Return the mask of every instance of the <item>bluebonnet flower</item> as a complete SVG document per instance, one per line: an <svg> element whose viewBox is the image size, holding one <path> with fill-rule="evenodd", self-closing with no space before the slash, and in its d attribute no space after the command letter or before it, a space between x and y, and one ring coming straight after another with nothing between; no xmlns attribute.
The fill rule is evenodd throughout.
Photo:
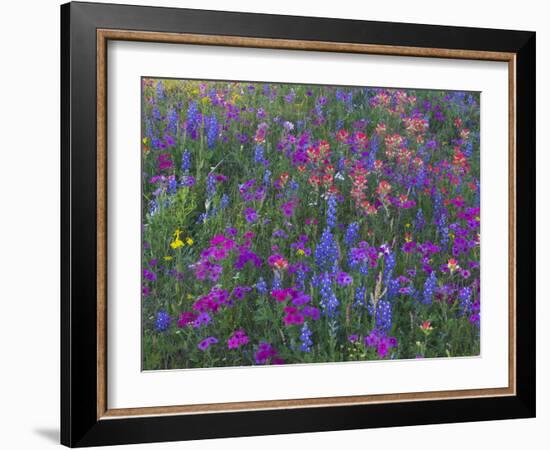
<svg viewBox="0 0 550 450"><path fill-rule="evenodd" d="M330 318L334 317L337 313L339 302L334 293L332 289L332 284L330 276L326 271L321 277L320 282L320 293L321 297L320 304L325 315Z"/></svg>
<svg viewBox="0 0 550 450"><path fill-rule="evenodd" d="M392 328L392 307L389 301L385 300L380 300L377 305L376 312L376 327L387 332Z"/></svg>
<svg viewBox="0 0 550 450"><path fill-rule="evenodd" d="M208 94L208 96L214 105L219 103L217 97L217 92L215 88L211 88Z"/></svg>
<svg viewBox="0 0 550 450"><path fill-rule="evenodd" d="M201 114L198 110L197 106L197 102L191 101L189 104L187 112L187 127L186 129L187 133L191 138L196 140L198 137L199 125L202 120Z"/></svg>
<svg viewBox="0 0 550 450"><path fill-rule="evenodd" d="M158 212L159 208L157 201L154 199L152 199L149 204L149 215L152 216L153 216Z"/></svg>
<svg viewBox="0 0 550 450"><path fill-rule="evenodd" d="M275 271L273 280L272 285L272 290L277 290L281 289L282 285L282 281L279 272Z"/></svg>
<svg viewBox="0 0 550 450"><path fill-rule="evenodd" d="M384 277L383 275L385 285L388 285L391 280L396 263L396 259L395 254L396 253L391 251L385 255L384 260Z"/></svg>
<svg viewBox="0 0 550 450"><path fill-rule="evenodd" d="M185 150L182 154L181 171L185 173L186 173L190 170L191 160L191 155L189 151Z"/></svg>
<svg viewBox="0 0 550 450"><path fill-rule="evenodd" d="M155 106L152 111L152 115L155 120L157 121L161 120L161 115L160 111L157 106Z"/></svg>
<svg viewBox="0 0 550 450"><path fill-rule="evenodd" d="M338 165L338 171L340 172L344 172L345 170L345 156L344 158L343 156L339 158Z"/></svg>
<svg viewBox="0 0 550 450"><path fill-rule="evenodd" d="M390 279L386 286L387 290L386 297L387 300L391 301L399 291L400 287L399 279L395 278L394 279Z"/></svg>
<svg viewBox="0 0 550 450"><path fill-rule="evenodd" d="M327 215L326 219L327 227L332 229L336 226L337 218L337 200L335 195L331 195L328 200Z"/></svg>
<svg viewBox="0 0 550 450"><path fill-rule="evenodd" d="M158 81L156 87L156 92L157 100L161 101L165 99L165 95L163 83L162 81Z"/></svg>
<svg viewBox="0 0 550 450"><path fill-rule="evenodd" d="M426 179L426 170L423 164L422 166L419 170L416 177L416 182L415 184L416 188L421 189Z"/></svg>
<svg viewBox="0 0 550 450"><path fill-rule="evenodd" d="M179 115L178 114L176 109L175 108L171 108L168 113L168 118L167 131L170 133L177 134L178 130Z"/></svg>
<svg viewBox="0 0 550 450"><path fill-rule="evenodd" d="M304 268L302 268L296 272L296 283L300 290L303 290L305 287L305 283L307 279L307 271L305 270L301 270Z"/></svg>
<svg viewBox="0 0 550 450"><path fill-rule="evenodd" d="M212 197L216 192L216 180L214 176L210 175L207 177L206 186L206 190L208 197Z"/></svg>
<svg viewBox="0 0 550 450"><path fill-rule="evenodd" d="M171 321L171 318L169 314L165 311L162 310L158 312L156 317L155 324L157 331L162 332L167 330L170 325Z"/></svg>
<svg viewBox="0 0 550 450"><path fill-rule="evenodd" d="M295 191L299 189L300 186L299 185L295 180L291 180L288 185L290 189Z"/></svg>
<svg viewBox="0 0 550 450"><path fill-rule="evenodd" d="M433 203L434 214L433 215L435 225L439 221L441 213L442 213L442 196L440 191L438 190L437 189L433 195L434 202Z"/></svg>
<svg viewBox="0 0 550 450"><path fill-rule="evenodd" d="M437 280L436 276L435 271L432 271L430 275L426 280L424 284L424 288L421 300L422 304L431 304L434 292L437 285Z"/></svg>
<svg viewBox="0 0 550 450"><path fill-rule="evenodd" d="M460 289L458 296L460 309L462 313L466 313L467 312L469 308L471 303L470 301L472 293L472 289L467 286Z"/></svg>
<svg viewBox="0 0 550 450"><path fill-rule="evenodd" d="M144 118L145 128L145 134L151 141L154 136L153 137L153 132L152 121L147 118L145 120Z"/></svg>
<svg viewBox="0 0 550 450"><path fill-rule="evenodd" d="M284 98L285 102L290 103L292 103L294 100L296 96L294 89L291 89L290 93L284 96Z"/></svg>
<svg viewBox="0 0 550 450"><path fill-rule="evenodd" d="M167 193L171 195L175 194L177 190L177 182L175 177L173 176L169 178L168 184Z"/></svg>
<svg viewBox="0 0 550 450"><path fill-rule="evenodd" d="M473 153L473 143L469 141L469 142L466 143L463 153L467 158L471 158Z"/></svg>
<svg viewBox="0 0 550 450"><path fill-rule="evenodd" d="M326 227L322 234L314 253L316 265L322 270L333 271L336 267L338 256L338 248L333 235L329 228Z"/></svg>
<svg viewBox="0 0 550 450"><path fill-rule="evenodd" d="M255 286L258 293L263 294L267 293L267 284L263 278L264 277L260 277L257 282Z"/></svg>
<svg viewBox="0 0 550 450"><path fill-rule="evenodd" d="M312 332L309 328L307 322L304 322L304 323L301 330L300 339L301 343L300 348L300 350L305 352L309 352L311 351L311 347L313 344L313 342L311 338L312 336Z"/></svg>
<svg viewBox="0 0 550 450"><path fill-rule="evenodd" d="M216 114L212 114L208 120L207 127L207 146L210 150L215 144L219 134L219 126Z"/></svg>
<svg viewBox="0 0 550 450"><path fill-rule="evenodd" d="M254 159L255 163L259 164L268 165L268 161L265 159L264 154L264 149L262 145L258 144L255 148L254 155Z"/></svg>
<svg viewBox="0 0 550 450"><path fill-rule="evenodd" d="M365 298L366 288L364 287L357 287L355 291L354 302L354 306L358 307L362 307L365 306Z"/></svg>
<svg viewBox="0 0 550 450"><path fill-rule="evenodd" d="M436 225L437 225L438 232L440 237L440 241L443 246L449 242L449 230L447 226L447 215L443 212L442 212Z"/></svg>
<svg viewBox="0 0 550 450"><path fill-rule="evenodd" d="M163 143L161 139L157 137L153 137L152 140L151 144L153 149L156 150L160 149L164 144Z"/></svg>
<svg viewBox="0 0 550 450"><path fill-rule="evenodd" d="M264 171L263 180L262 179L264 186L266 186L270 185L271 181L271 172L268 168Z"/></svg>
<svg viewBox="0 0 550 450"><path fill-rule="evenodd" d="M416 215L414 223L415 229L417 232L423 229L425 225L425 221L423 213L422 208L419 208Z"/></svg>
<svg viewBox="0 0 550 450"><path fill-rule="evenodd" d="M221 198L220 203L220 209L225 209L229 206L230 202L230 199L228 195L224 193Z"/></svg>
<svg viewBox="0 0 550 450"><path fill-rule="evenodd" d="M348 247L352 247L355 244L359 237L359 230L360 226L358 222L353 222L348 225L344 238L344 241Z"/></svg>

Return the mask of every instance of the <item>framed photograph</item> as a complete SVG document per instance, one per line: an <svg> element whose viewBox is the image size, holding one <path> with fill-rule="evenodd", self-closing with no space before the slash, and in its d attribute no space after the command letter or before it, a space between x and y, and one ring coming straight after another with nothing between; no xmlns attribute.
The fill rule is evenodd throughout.
<svg viewBox="0 0 550 450"><path fill-rule="evenodd" d="M535 34L531 32L71 2L61 7L62 339L61 442L70 447L535 417Z"/></svg>

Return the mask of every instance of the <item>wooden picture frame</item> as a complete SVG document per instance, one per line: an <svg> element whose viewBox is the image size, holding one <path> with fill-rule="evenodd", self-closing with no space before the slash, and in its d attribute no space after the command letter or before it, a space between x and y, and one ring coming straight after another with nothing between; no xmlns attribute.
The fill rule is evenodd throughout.
<svg viewBox="0 0 550 450"><path fill-rule="evenodd" d="M535 177L535 33L529 32L313 18L85 3L76 2L61 6L61 119L62 280L61 343L61 442L69 446L85 446L365 428L436 423L535 417ZM107 402L107 288L107 189L107 43L112 40L315 51L498 61L507 62L509 74L509 178L508 183L509 229L509 382L506 388L244 402L120 409L109 409Z"/></svg>

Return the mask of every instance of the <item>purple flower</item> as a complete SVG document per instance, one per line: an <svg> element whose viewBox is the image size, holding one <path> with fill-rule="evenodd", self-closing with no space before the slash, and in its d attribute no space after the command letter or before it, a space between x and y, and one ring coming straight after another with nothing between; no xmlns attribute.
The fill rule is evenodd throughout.
<svg viewBox="0 0 550 450"><path fill-rule="evenodd" d="M199 328L203 326L207 326L210 323L211 319L210 315L206 312L203 312L199 314L199 315L195 320L193 324L194 328Z"/></svg>
<svg viewBox="0 0 550 450"><path fill-rule="evenodd" d="M246 286L236 286L233 290L232 295L235 299L240 300L244 299L245 296L247 292L251 291L251 288Z"/></svg>
<svg viewBox="0 0 550 450"><path fill-rule="evenodd" d="M381 338L380 339L377 346L377 353L380 358L384 358L387 354L389 349L389 345L388 340L385 336Z"/></svg>
<svg viewBox="0 0 550 450"><path fill-rule="evenodd" d="M242 346L247 344L249 341L249 339L246 333L243 329L238 329L240 330L235 330L230 337L227 342L229 350L230 349L236 349Z"/></svg>
<svg viewBox="0 0 550 450"><path fill-rule="evenodd" d="M263 342L259 344L258 349L255 355L255 360L257 364L263 364L267 363L269 359L275 357L278 353L276 349L272 347L269 343Z"/></svg>
<svg viewBox="0 0 550 450"><path fill-rule="evenodd" d="M186 187L190 187L194 185L195 185L196 181L195 177L191 176L192 175L188 175L183 177L182 176L181 186Z"/></svg>
<svg viewBox="0 0 550 450"><path fill-rule="evenodd" d="M285 312L285 316L283 317L283 321L286 326L295 325L300 325L304 323L304 316L301 311L297 308L293 306L287 306L282 310Z"/></svg>
<svg viewBox="0 0 550 450"><path fill-rule="evenodd" d="M348 273L344 272L339 272L337 276L337 281L341 286L345 286L350 285L353 281L353 279Z"/></svg>
<svg viewBox="0 0 550 450"><path fill-rule="evenodd" d="M310 318L315 321L319 319L320 317L320 312L318 308L311 306L306 306L302 309L302 313L307 317L311 317Z"/></svg>
<svg viewBox="0 0 550 450"><path fill-rule="evenodd" d="M156 281L157 279L157 277L155 273L150 271L147 269L143 269L143 277L148 280L151 281Z"/></svg>
<svg viewBox="0 0 550 450"><path fill-rule="evenodd" d="M372 330L369 335L365 337L364 342L366 346L373 347L377 345L378 343L378 335L375 330Z"/></svg>
<svg viewBox="0 0 550 450"><path fill-rule="evenodd" d="M186 311L188 312L183 312L180 316L177 323L178 327L182 328L194 322L197 317L197 313L192 311Z"/></svg>
<svg viewBox="0 0 550 450"><path fill-rule="evenodd" d="M205 351L211 345L218 343L218 339L214 337L210 336L212 337L208 337L203 340L198 344L198 348L202 351Z"/></svg>
<svg viewBox="0 0 550 450"><path fill-rule="evenodd" d="M249 261L255 267L260 267L262 264L262 260L253 252L243 247L239 247L239 253L235 261L234 266L236 270L242 270L246 265Z"/></svg>
<svg viewBox="0 0 550 450"><path fill-rule="evenodd" d="M252 208L246 208L243 213L245 218L247 222L253 223L257 221L258 219L258 215L256 211Z"/></svg>
<svg viewBox="0 0 550 450"><path fill-rule="evenodd" d="M286 217L290 217L293 215L294 209L296 206L297 201L289 201L280 206L283 213Z"/></svg>

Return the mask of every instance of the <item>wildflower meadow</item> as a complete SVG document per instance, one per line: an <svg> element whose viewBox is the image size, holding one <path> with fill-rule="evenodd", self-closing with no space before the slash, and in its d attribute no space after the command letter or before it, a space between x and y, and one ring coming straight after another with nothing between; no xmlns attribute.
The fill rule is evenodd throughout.
<svg viewBox="0 0 550 450"><path fill-rule="evenodd" d="M473 356L480 352L480 208L479 153L480 95L474 92L142 78L142 368L146 370Z"/></svg>

